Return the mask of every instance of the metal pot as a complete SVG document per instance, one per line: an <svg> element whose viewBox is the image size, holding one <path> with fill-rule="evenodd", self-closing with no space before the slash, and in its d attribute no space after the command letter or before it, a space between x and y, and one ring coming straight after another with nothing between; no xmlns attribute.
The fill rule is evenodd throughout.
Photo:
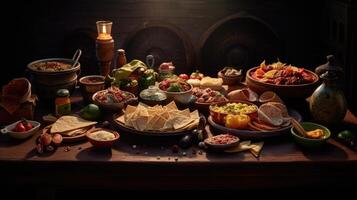
<svg viewBox="0 0 357 200"><path fill-rule="evenodd" d="M30 75L30 79L34 87L34 89L38 96L39 96L40 100L44 99L48 100L56 98L56 93L57 89L63 89L60 87L64 87L72 92L77 82L77 79L80 73L80 64L78 61L81 55L81 50L77 50L72 59L64 58L52 58L37 60L30 63L26 66ZM72 66L68 69L60 71L45 71L37 70L34 66L39 63L44 62L55 62L66 63Z"/></svg>

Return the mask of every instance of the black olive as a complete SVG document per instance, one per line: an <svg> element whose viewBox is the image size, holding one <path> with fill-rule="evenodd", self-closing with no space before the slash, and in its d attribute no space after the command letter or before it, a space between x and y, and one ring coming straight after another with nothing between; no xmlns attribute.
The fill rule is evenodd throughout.
<svg viewBox="0 0 357 200"><path fill-rule="evenodd" d="M198 146L200 147L198 148L204 149L208 148L207 147L204 142L199 142Z"/></svg>
<svg viewBox="0 0 357 200"><path fill-rule="evenodd" d="M348 130L347 130L340 132L337 136L337 140L345 145L350 148L354 150L357 150L357 139L355 135L350 131Z"/></svg>
<svg viewBox="0 0 357 200"><path fill-rule="evenodd" d="M179 146L184 149L188 148L192 145L193 141L192 141L193 139L191 135L185 135L179 142Z"/></svg>
<svg viewBox="0 0 357 200"><path fill-rule="evenodd" d="M192 134L197 135L198 133L198 129L194 129L193 131L192 129Z"/></svg>

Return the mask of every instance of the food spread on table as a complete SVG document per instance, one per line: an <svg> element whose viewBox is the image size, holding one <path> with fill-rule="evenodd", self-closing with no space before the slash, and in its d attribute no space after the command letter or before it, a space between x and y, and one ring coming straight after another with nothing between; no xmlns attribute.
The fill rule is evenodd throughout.
<svg viewBox="0 0 357 200"><path fill-rule="evenodd" d="M36 148L39 153L51 152L64 143L90 141L94 146L104 144L109 147L119 139L115 130L131 133L142 133L151 136L171 136L175 133L184 133L171 150L175 153L179 147L185 149L194 145L204 150L219 149L223 152L232 153L248 150L256 157L260 155L264 142L264 135L271 137L277 136L294 131L296 116L290 115L290 105L285 103L286 97L264 85L283 86L292 86L309 84L317 81L318 77L312 72L302 67L298 67L278 61L274 63L268 64L264 61L257 67L247 72L253 79L263 84L261 91L242 83L242 71L250 66L243 66L239 69L234 67L225 67L221 70L217 70L217 78L199 71L193 71L181 72L180 65L171 61L154 64L155 56L149 55L146 62L136 59L122 64L107 75L97 76L87 76L81 80L81 84L89 89L98 83L102 89L91 88L94 92L81 93L89 96L84 104L79 102L80 109L68 109L64 112L59 112L60 100L66 97L66 107L73 105L72 99L73 89L65 88L56 88L56 92L66 91L66 95L61 95L55 99L57 109L51 110L38 118L45 123L36 139ZM33 105L36 99L31 92L31 82L24 78L12 80L8 85L4 86L0 98L0 119L12 119L8 121L0 121L12 128L11 132L22 133L29 132L39 127L40 123L34 123L24 119L19 119L18 112L27 111L25 104ZM45 72L62 72L72 68L73 64L60 61L42 61L29 64L30 70ZM323 139L326 135L325 130L317 128L307 131L303 131L304 137L310 139ZM44 73L44 76L50 79L62 73ZM206 113L199 105L205 105L210 110ZM209 127L214 135L208 135L205 127ZM345 134L340 133L339 137L344 138ZM260 140L253 144L250 140ZM182 74L175 75L175 70ZM119 108L111 106L120 104ZM24 118L32 119L33 115ZM96 143L91 140L99 141L103 143ZM109 116L113 121L107 121ZM39 102L45 104L50 102Z"/></svg>

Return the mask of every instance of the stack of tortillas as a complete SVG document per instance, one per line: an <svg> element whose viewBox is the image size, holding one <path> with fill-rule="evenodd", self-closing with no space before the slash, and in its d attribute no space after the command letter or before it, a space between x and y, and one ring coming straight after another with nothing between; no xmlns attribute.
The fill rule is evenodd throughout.
<svg viewBox="0 0 357 200"><path fill-rule="evenodd" d="M197 126L199 122L199 114L197 110L192 112L188 109L183 110L179 110L173 101L165 106L158 105L151 107L141 103L137 107L128 105L124 112L124 114L116 119L117 121L122 123L139 131L162 131L163 133L166 131L189 130Z"/></svg>
<svg viewBox="0 0 357 200"><path fill-rule="evenodd" d="M84 133L97 123L98 122L88 121L76 116L62 116L51 126L50 133L55 134L53 133L58 133L64 136L70 137L73 136L79 135Z"/></svg>

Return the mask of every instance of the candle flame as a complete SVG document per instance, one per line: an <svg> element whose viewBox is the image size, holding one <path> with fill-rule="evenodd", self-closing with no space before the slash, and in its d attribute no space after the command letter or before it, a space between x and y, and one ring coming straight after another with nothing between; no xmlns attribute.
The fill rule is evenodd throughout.
<svg viewBox="0 0 357 200"><path fill-rule="evenodd" d="M106 31L106 26L102 26L102 33L104 34L108 33Z"/></svg>

